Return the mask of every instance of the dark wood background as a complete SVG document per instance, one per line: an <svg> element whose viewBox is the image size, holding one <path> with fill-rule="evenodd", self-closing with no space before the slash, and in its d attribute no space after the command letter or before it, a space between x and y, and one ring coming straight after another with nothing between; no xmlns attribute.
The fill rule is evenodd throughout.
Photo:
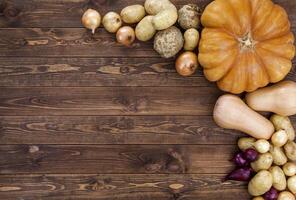
<svg viewBox="0 0 296 200"><path fill-rule="evenodd" d="M102 14L112 10L119 11L127 5L145 2L143 0L0 0L0 199L6 200L13 199L31 200L40 199L105 199L142 200L153 199L157 200L228 199L249 199L244 183L220 181L234 167L229 160L237 149L236 142L241 133L221 129L214 124L211 114L216 98L222 94L215 85L205 80L200 69L193 77L183 78L175 73L173 59L162 59L153 51L152 42L144 43L136 42L131 49L116 44L114 36L101 28L93 35L81 26L80 18L84 10L90 7L98 9ZM289 12L294 34L296 31L296 0L275 0ZM204 8L211 0L174 0L178 6L191 2L196 2ZM287 79L296 80L295 67ZM296 125L296 117L291 118Z"/></svg>

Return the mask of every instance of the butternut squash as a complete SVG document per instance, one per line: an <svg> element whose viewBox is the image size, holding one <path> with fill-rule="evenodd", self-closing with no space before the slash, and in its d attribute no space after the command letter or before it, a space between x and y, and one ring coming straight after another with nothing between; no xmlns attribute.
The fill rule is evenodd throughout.
<svg viewBox="0 0 296 200"><path fill-rule="evenodd" d="M246 97L246 101L249 106L253 109L257 111L266 111L275 113L282 116L290 116L296 114L296 83L292 81L284 81L269 87L263 88L253 92L247 94Z"/></svg>
<svg viewBox="0 0 296 200"><path fill-rule="evenodd" d="M267 119L261 115L251 109L238 97L234 95L227 94L220 97L217 101L214 110L213 116L215 121L219 126L224 128L238 130L248 134L253 137L259 139L269 139L274 132L274 127L272 123Z"/></svg>

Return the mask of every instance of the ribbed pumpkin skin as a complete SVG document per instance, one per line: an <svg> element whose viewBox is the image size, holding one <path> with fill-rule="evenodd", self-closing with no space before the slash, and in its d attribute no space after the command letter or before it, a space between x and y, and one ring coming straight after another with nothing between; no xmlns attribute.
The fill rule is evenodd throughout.
<svg viewBox="0 0 296 200"><path fill-rule="evenodd" d="M206 78L210 81L217 82L218 86L221 90L237 94L245 91L250 92L265 86L269 83L274 83L284 79L291 69L292 65L291 61L295 55L294 36L290 29L290 23L286 11L280 6L275 4L270 0L213 0L206 8L201 17L201 24L205 27L202 32L199 47L199 54L198 58L200 63L203 67Z"/></svg>

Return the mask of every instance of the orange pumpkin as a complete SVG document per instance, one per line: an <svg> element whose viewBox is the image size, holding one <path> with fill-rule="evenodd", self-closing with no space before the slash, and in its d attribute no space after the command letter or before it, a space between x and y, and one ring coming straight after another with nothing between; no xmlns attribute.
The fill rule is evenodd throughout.
<svg viewBox="0 0 296 200"><path fill-rule="evenodd" d="M274 83L283 79L291 69L292 65L291 61L295 55L294 38L293 34L290 30L290 23L286 11L280 6L275 4L270 0L215 0L207 6L202 15L201 20L202 25L205 27L202 32L199 48L199 54L198 58L200 63L203 67L206 78L211 81L217 81L218 87L222 90L237 94L246 91L250 92L265 86L269 83Z"/></svg>

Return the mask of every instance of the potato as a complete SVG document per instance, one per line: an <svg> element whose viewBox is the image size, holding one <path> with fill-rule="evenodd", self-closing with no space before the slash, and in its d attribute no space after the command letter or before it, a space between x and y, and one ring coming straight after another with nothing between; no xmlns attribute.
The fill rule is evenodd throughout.
<svg viewBox="0 0 296 200"><path fill-rule="evenodd" d="M122 25L122 21L120 15L115 12L108 12L103 18L102 22L104 27L108 32L113 33L117 32L117 31Z"/></svg>
<svg viewBox="0 0 296 200"><path fill-rule="evenodd" d="M256 197L255 197L251 200L264 200L264 198L260 196Z"/></svg>
<svg viewBox="0 0 296 200"><path fill-rule="evenodd" d="M184 5L178 12L178 22L181 27L185 30L192 28L198 29L199 28L201 11L200 11L199 7L195 4L187 4L189 5Z"/></svg>
<svg viewBox="0 0 296 200"><path fill-rule="evenodd" d="M295 137L295 131L293 127L289 118L287 117L282 116L275 114L271 116L270 121L273 123L276 130L277 131L281 130L285 130L287 134L290 141L294 141Z"/></svg>
<svg viewBox="0 0 296 200"><path fill-rule="evenodd" d="M184 34L184 39L185 41L184 45L184 49L187 51L192 51L197 47L199 40L199 33L196 29L192 28L187 30L186 30Z"/></svg>
<svg viewBox="0 0 296 200"><path fill-rule="evenodd" d="M262 195L268 191L269 191L272 186L272 176L270 172L266 170L261 170L251 179L248 185L248 191L250 195L254 196L258 196Z"/></svg>
<svg viewBox="0 0 296 200"><path fill-rule="evenodd" d="M286 144L288 140L288 136L286 132L287 131L281 130L280 130L276 132L272 135L271 140L272 144L275 146L281 147L282 146Z"/></svg>
<svg viewBox="0 0 296 200"><path fill-rule="evenodd" d="M133 5L125 7L121 12L120 15L122 19L125 23L131 24L139 22L144 18L145 14L145 9L142 5L136 4L137 5Z"/></svg>
<svg viewBox="0 0 296 200"><path fill-rule="evenodd" d="M288 160L282 148L281 147L271 146L270 151L269 151L271 154L273 158L273 162L275 165L279 165L280 166L285 164Z"/></svg>
<svg viewBox="0 0 296 200"><path fill-rule="evenodd" d="M279 191L282 191L286 189L287 185L286 179L285 175L283 171L280 167L276 166L274 166L269 169L271 170L269 170L272 175L273 181L273 187Z"/></svg>
<svg viewBox="0 0 296 200"><path fill-rule="evenodd" d="M254 144L255 149L260 153L264 153L268 152L270 148L270 144L267 140L263 139L258 139L260 140L257 140Z"/></svg>
<svg viewBox="0 0 296 200"><path fill-rule="evenodd" d="M284 147L286 155L289 159L289 160L294 161L296 161L296 143L292 141L289 141Z"/></svg>
<svg viewBox="0 0 296 200"><path fill-rule="evenodd" d="M239 139L238 142L238 146L240 150L244 151L250 148L254 148L253 146L256 141L256 139L251 137L243 137Z"/></svg>
<svg viewBox="0 0 296 200"><path fill-rule="evenodd" d="M138 24L136 27L135 32L137 39L141 41L147 41L151 39L155 35L156 31L152 24L152 22L153 16L149 15L149 16L144 17Z"/></svg>
<svg viewBox="0 0 296 200"><path fill-rule="evenodd" d="M295 200L295 196L291 193L287 191L284 191L280 193L277 199L278 200Z"/></svg>
<svg viewBox="0 0 296 200"><path fill-rule="evenodd" d="M150 15L155 15L159 13L160 11L164 10L169 7L170 7L172 3L168 0L146 0L144 5L146 12Z"/></svg>
<svg viewBox="0 0 296 200"><path fill-rule="evenodd" d="M296 164L291 162L286 163L283 167L283 170L286 176L292 176L296 175Z"/></svg>
<svg viewBox="0 0 296 200"><path fill-rule="evenodd" d="M269 153L263 153L265 154L260 154L257 159L257 160L251 163L251 166L253 170L257 172L261 170L268 170L271 166L273 162L273 158L271 154Z"/></svg>
<svg viewBox="0 0 296 200"><path fill-rule="evenodd" d="M178 16L176 7L171 7L173 8L166 9L160 12L156 15L153 18L152 23L155 29L158 30L163 30L168 28L172 26L176 23Z"/></svg>
<svg viewBox="0 0 296 200"><path fill-rule="evenodd" d="M295 196L296 194L296 175L293 176L289 178L288 178L287 182L288 188Z"/></svg>
<svg viewBox="0 0 296 200"><path fill-rule="evenodd" d="M160 31L155 35L154 42L154 48L161 56L165 58L169 58L175 56L183 47L184 42L183 35L179 29L174 26L162 31Z"/></svg>

